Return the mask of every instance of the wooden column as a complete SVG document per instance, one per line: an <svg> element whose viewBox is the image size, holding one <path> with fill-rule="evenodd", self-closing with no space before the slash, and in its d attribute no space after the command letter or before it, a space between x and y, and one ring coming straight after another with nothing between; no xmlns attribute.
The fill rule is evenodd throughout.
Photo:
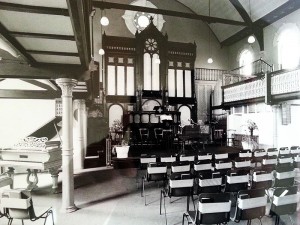
<svg viewBox="0 0 300 225"><path fill-rule="evenodd" d="M78 210L74 203L74 179L73 156L73 115L72 98L72 94L73 88L77 85L77 81L75 79L65 78L61 78L56 80L56 82L62 90L62 97L61 95L62 101L62 211L68 213Z"/></svg>

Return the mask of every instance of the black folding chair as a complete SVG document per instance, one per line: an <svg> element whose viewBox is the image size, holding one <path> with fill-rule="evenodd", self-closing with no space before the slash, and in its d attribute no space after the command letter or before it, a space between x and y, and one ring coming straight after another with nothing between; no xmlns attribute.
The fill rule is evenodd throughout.
<svg viewBox="0 0 300 225"><path fill-rule="evenodd" d="M276 216L275 223L275 225L279 225L280 217L280 216L285 215L289 215L290 220L292 225L293 224L293 220L291 219L290 215L296 212L297 208L297 203L298 199L297 192L297 186L293 186L291 187L286 187L276 188L274 191L273 197L271 205L270 214Z"/></svg>
<svg viewBox="0 0 300 225"><path fill-rule="evenodd" d="M243 190L238 192L237 199L235 214L232 220L238 223L239 222L243 220L247 220L247 224L249 225L251 224L251 220L255 219L259 219L261 225L262 225L261 219L265 214L267 202L267 196L265 192L265 189L254 189L250 190Z"/></svg>
<svg viewBox="0 0 300 225"><path fill-rule="evenodd" d="M199 198L198 205L196 210L194 211L189 211L183 214L182 225L184 225L185 218L187 220L189 224L197 225L204 224L218 224L225 223L229 222L230 218L231 203L230 198L230 194L228 193L204 193L199 196Z"/></svg>

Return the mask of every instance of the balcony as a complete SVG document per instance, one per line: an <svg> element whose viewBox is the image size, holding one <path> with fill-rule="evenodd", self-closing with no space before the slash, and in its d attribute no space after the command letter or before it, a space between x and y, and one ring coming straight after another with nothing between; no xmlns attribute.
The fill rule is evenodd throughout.
<svg viewBox="0 0 300 225"><path fill-rule="evenodd" d="M222 102L224 106L230 106L235 104L239 104L255 100L257 102L264 102L270 105L275 104L279 101L282 101L296 99L300 97L300 68L292 71L280 71L267 73L256 77L240 81L236 83L230 84L222 87L223 94L222 95Z"/></svg>

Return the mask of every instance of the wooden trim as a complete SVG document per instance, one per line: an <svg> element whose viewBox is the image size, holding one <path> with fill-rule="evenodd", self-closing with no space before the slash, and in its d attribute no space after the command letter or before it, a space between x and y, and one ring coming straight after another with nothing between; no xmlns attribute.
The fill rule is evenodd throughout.
<svg viewBox="0 0 300 225"><path fill-rule="evenodd" d="M151 13L164 15L178 17L191 19L200 20L211 23L218 23L234 25L243 26L248 25L244 22L237 21L225 19L214 17L205 16L196 14L180 12L171 10L166 10L162 9L152 8L138 6L126 4L113 3L109 2L99 1L93 1L92 3L93 7L103 9L120 9L124 10L137 11Z"/></svg>
<svg viewBox="0 0 300 225"><path fill-rule="evenodd" d="M88 1L80 0L66 0L67 2L68 7L72 25L74 31L76 44L77 46L81 64L85 69L89 69L89 63L91 59L90 39L89 18L89 12Z"/></svg>
<svg viewBox="0 0 300 225"><path fill-rule="evenodd" d="M24 5L11 3L1 2L0 5L0 9L3 10L13 11L29 13L47 14L54 15L69 16L68 10L67 9L59 8L46 7L38 6Z"/></svg>
<svg viewBox="0 0 300 225"><path fill-rule="evenodd" d="M298 0L290 0L285 3L271 12L266 15L253 23L254 32L251 27L246 27L242 30L233 35L225 40L221 42L221 46L229 46L245 38L251 34L252 33L258 32L269 25L281 19L291 13L299 9L300 9L300 1ZM260 45L261 34L258 35L260 36L256 36L259 41ZM260 46L261 49L264 46Z"/></svg>
<svg viewBox="0 0 300 225"><path fill-rule="evenodd" d="M67 35L49 34L36 33L24 32L20 32L14 31L9 33L15 37L21 37L34 38L51 39L64 40L75 41L75 37L71 35Z"/></svg>
<svg viewBox="0 0 300 225"><path fill-rule="evenodd" d="M62 52L48 51L32 50L27 50L28 53L35 54L48 55L52 55L67 56L73 56L78 57L79 55L78 53L70 52Z"/></svg>
<svg viewBox="0 0 300 225"><path fill-rule="evenodd" d="M14 37L9 34L9 32L4 25L0 22L0 34L4 40L5 41L7 41L11 46L13 48L32 66L36 64L36 60L29 54L27 53L25 49Z"/></svg>

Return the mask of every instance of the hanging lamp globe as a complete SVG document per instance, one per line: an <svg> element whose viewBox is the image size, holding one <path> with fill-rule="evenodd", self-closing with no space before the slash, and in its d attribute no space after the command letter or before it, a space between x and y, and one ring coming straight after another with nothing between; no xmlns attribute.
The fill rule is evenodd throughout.
<svg viewBox="0 0 300 225"><path fill-rule="evenodd" d="M103 16L100 20L100 24L104 26L108 26L109 24L109 19L105 16Z"/></svg>
<svg viewBox="0 0 300 225"><path fill-rule="evenodd" d="M252 44L253 43L255 42L255 37L252 35L251 34L248 38L248 43Z"/></svg>
<svg viewBox="0 0 300 225"><path fill-rule="evenodd" d="M208 58L207 62L210 64L213 63L213 59L211 58L212 57Z"/></svg>
<svg viewBox="0 0 300 225"><path fill-rule="evenodd" d="M100 48L102 49L99 49L99 55L104 55L105 53L104 49Z"/></svg>

